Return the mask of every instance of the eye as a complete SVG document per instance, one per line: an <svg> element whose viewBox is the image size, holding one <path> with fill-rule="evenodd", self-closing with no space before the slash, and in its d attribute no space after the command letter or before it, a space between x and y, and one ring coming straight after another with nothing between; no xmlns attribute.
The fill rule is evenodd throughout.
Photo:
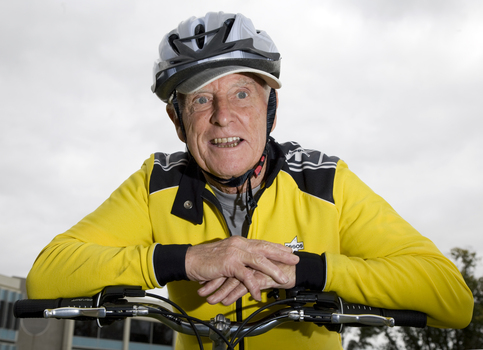
<svg viewBox="0 0 483 350"><path fill-rule="evenodd" d="M195 99L195 103L200 104L204 104L208 103L208 98L206 96L202 96Z"/></svg>
<svg viewBox="0 0 483 350"><path fill-rule="evenodd" d="M243 91L241 91L237 93L237 97L240 99L245 99L247 96L248 98L248 96L247 92Z"/></svg>
<svg viewBox="0 0 483 350"><path fill-rule="evenodd" d="M192 96L190 99L189 108L193 110L192 111L196 112L203 111L209 109L212 104L212 96L204 94L197 94L199 95Z"/></svg>

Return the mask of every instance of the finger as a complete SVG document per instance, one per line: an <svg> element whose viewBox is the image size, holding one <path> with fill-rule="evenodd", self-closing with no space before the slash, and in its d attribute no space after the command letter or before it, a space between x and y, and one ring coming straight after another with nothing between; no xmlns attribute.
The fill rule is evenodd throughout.
<svg viewBox="0 0 483 350"><path fill-rule="evenodd" d="M230 305L237 301L240 298L246 294L247 294L248 290L243 284L239 283L237 287L231 291L231 293L227 295L224 299L221 300L221 303L226 306Z"/></svg>
<svg viewBox="0 0 483 350"><path fill-rule="evenodd" d="M233 290L235 290L240 284L241 286L241 282L234 278L229 278L223 284L215 293L211 295L207 298L207 302L211 304L216 304L227 298L227 296L231 294ZM246 292L248 292L248 289L247 291L245 287Z"/></svg>
<svg viewBox="0 0 483 350"><path fill-rule="evenodd" d="M283 284L288 283L289 279L284 273L281 269L268 259L265 257L260 255L250 254L245 262L245 265L253 269L261 272L265 274L270 277L278 283ZM241 280L247 287L250 291L250 286L243 280ZM252 275L248 277L253 277Z"/></svg>
<svg viewBox="0 0 483 350"><path fill-rule="evenodd" d="M246 247L244 248L248 251L262 255L271 260L277 261L286 264L290 265L294 265L298 263L299 257L293 254L292 249L283 245L275 243L262 240L245 240Z"/></svg>
<svg viewBox="0 0 483 350"><path fill-rule="evenodd" d="M203 284L203 288L202 286L199 290L198 288L198 294L203 297L207 296L214 292L224 284L224 282L228 279L225 277L222 277L209 281Z"/></svg>
<svg viewBox="0 0 483 350"><path fill-rule="evenodd" d="M261 299L261 292L260 287L258 282L255 277L254 279L253 273L254 273L252 269L247 268L243 266L242 268L236 269L234 277L244 284L252 296L255 300L260 301Z"/></svg>

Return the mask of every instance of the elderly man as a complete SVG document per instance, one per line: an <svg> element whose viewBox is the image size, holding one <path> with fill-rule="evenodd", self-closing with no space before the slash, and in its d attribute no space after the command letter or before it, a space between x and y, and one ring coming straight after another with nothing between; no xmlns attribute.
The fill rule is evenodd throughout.
<svg viewBox="0 0 483 350"><path fill-rule="evenodd" d="M221 12L186 20L164 37L160 45L160 59L155 63L153 91L167 104L167 112L175 127L179 139L186 144L187 151L173 154L155 153L95 211L65 233L57 236L40 254L28 277L28 293L31 298L69 297L96 293L106 285L121 284L140 285L147 289L168 286L170 297L193 316L205 319L221 313L232 319L241 320L267 302L267 290L271 288L290 288L295 286L335 292L348 301L389 308L418 310L427 313L429 325L441 327L465 327L471 319L473 301L471 293L455 266L442 255L432 242L418 233L385 202L358 179L340 159L312 150L308 150L293 142L278 144L270 135L276 124L277 92L280 87L280 54L266 32L256 30L251 21L242 15L225 14ZM239 348L328 349L341 348L340 336L316 325L300 323L278 328L264 335L246 339ZM196 347L194 337L179 335L176 347L183 349Z"/></svg>

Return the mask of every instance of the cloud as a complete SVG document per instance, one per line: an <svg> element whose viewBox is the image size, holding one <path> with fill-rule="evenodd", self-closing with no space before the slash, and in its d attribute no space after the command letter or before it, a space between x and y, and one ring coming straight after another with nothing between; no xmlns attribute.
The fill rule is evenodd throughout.
<svg viewBox="0 0 483 350"><path fill-rule="evenodd" d="M278 124L274 134L279 141L294 140L344 159L359 176L386 199L411 223L432 239L445 252L455 245L472 246L483 254L479 222L482 205L483 142L480 135L483 85L482 1L333 1L304 0L289 8L275 1L211 2L209 10L203 2L188 1L169 5L156 1L123 1L81 2L48 0L42 2L28 1L0 3L1 76L0 181L0 234L4 242L0 249L0 273L25 276L37 254L54 235L62 232L93 210L154 151L172 152L184 149L164 111L164 106L150 91L152 67L160 38L185 18L218 9L247 14L258 28L268 30L283 56Z"/></svg>

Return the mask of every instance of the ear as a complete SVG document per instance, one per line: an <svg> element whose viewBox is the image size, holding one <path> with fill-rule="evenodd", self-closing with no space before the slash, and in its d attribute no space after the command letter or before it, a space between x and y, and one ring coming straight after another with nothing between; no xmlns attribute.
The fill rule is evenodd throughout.
<svg viewBox="0 0 483 350"><path fill-rule="evenodd" d="M184 143L186 143L186 142L180 123L180 121L175 110L174 106L171 104L167 104L166 109L167 113L174 125L179 139Z"/></svg>

